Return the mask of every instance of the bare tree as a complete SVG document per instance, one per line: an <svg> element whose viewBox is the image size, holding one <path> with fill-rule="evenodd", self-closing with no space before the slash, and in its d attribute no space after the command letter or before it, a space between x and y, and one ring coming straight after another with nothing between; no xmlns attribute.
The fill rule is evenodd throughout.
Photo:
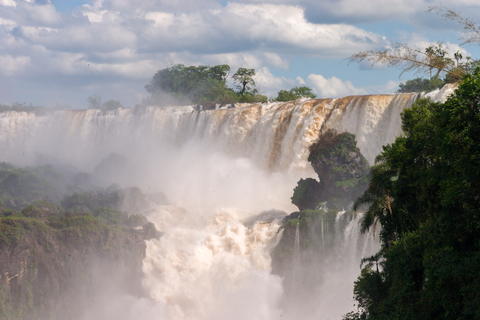
<svg viewBox="0 0 480 320"><path fill-rule="evenodd" d="M430 73L430 79L436 79L443 73L450 81L455 82L461 80L466 74L471 73L479 62L478 60L472 60L471 57L466 57L467 62L463 64L459 63L463 57L458 51L455 55L456 65L453 59L449 57L442 42L437 42L436 45L425 48L414 47L406 43L400 43L398 42L389 48L379 51L374 51L370 50L356 53L349 58L349 63L367 61L374 65L384 65L388 67L396 67L401 69L400 77L403 73L413 71L415 75L425 75ZM464 44L475 44L480 45L480 27L475 24L472 20L464 18L458 13L443 6L435 6L430 8L427 12L436 12L444 17L458 22L463 25L466 31L459 34ZM436 71L432 78L432 70Z"/></svg>
<svg viewBox="0 0 480 320"><path fill-rule="evenodd" d="M453 60L448 57L448 54L442 43L438 43L434 46L423 49L417 47L413 47L405 43L395 43L392 47L379 51L374 51L370 50L356 53L349 58L349 62L359 62L366 61L371 62L371 65L384 65L388 67L396 67L402 69L401 74L412 71L417 75L424 75L429 73L433 69L437 71L433 79L437 78L443 72L455 77L462 77L465 73L463 69L455 68Z"/></svg>
<svg viewBox="0 0 480 320"><path fill-rule="evenodd" d="M447 19L455 21L461 24L465 31L461 32L459 36L459 40L463 40L462 45L467 44L475 44L480 45L480 28L472 19L462 17L459 13L448 8L444 6L431 6L427 12L434 12L438 14Z"/></svg>

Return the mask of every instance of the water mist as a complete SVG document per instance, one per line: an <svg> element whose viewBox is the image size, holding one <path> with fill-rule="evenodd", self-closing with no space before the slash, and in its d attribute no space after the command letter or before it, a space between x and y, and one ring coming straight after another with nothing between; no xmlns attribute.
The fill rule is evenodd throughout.
<svg viewBox="0 0 480 320"><path fill-rule="evenodd" d="M143 285L149 297L143 299L114 295L105 304L104 319L181 320L250 319L268 320L283 319L289 316L293 319L339 319L341 314L352 310L353 281L358 277L360 259L377 249L370 241L371 235L359 236L358 217L345 221L338 212L338 224L324 228L338 228L343 223L324 269L325 278L306 314L287 314L281 277L271 274L271 252L283 234L278 231L285 216L296 209L290 202L293 189L300 178L314 177L315 173L308 162L308 147L315 141L320 131L329 128L356 134L359 148L371 164L383 145L391 142L401 133L400 112L418 98L418 94L404 94L311 100L302 99L286 103L272 103L238 106L232 109L195 112L192 107L167 108L149 107L109 111L91 110L56 111L39 117L32 113L0 113L0 160L22 166L47 162L70 164L85 172L92 172L98 163L113 152L127 159L121 171L104 177L103 186L118 182L122 187L139 186L144 193L164 192L171 204L157 206L145 215L164 235L160 238L147 241L147 255L143 263ZM89 313L85 319L94 319L96 315Z"/></svg>

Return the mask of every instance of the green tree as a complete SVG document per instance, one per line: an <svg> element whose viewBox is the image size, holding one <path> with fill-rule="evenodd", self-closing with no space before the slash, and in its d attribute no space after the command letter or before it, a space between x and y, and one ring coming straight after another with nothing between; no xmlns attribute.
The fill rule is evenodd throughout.
<svg viewBox="0 0 480 320"><path fill-rule="evenodd" d="M290 90L280 90L277 95L277 98L275 98L275 101L290 101L298 99L302 97L309 98L313 99L316 98L316 95L312 93L312 89L306 86L300 86L302 87L295 86L297 87L294 87Z"/></svg>
<svg viewBox="0 0 480 320"><path fill-rule="evenodd" d="M429 92L442 87L445 83L445 81L441 79L433 79L429 80L429 79L416 78L412 80L408 80L405 82L399 84L399 89L395 92L399 93L420 92Z"/></svg>
<svg viewBox="0 0 480 320"><path fill-rule="evenodd" d="M227 87L226 82L230 69L229 65L220 65L211 67L207 66L185 66L181 64L177 64L167 68L157 71L145 88L152 95L147 103L152 102L163 105L172 104L183 104L211 102L218 103L223 103L227 100L235 100L236 96L233 91Z"/></svg>
<svg viewBox="0 0 480 320"><path fill-rule="evenodd" d="M346 319L361 317L365 319L480 319L480 217L480 102L478 98L480 90L480 67L471 75L466 75L456 91L443 103L436 103L423 98L402 113L402 127L404 135L396 139L394 143L385 147L373 170L369 188L354 206L367 205L368 209L361 224L366 229L374 226L378 220L382 227L380 234L382 249L377 255L366 260L380 265L378 270L365 269L355 284L354 295L360 306L359 312L347 315ZM372 268L370 263L365 268Z"/></svg>
<svg viewBox="0 0 480 320"><path fill-rule="evenodd" d="M253 78L256 74L255 69L239 68L236 73L232 75L232 77L237 88L242 96L246 93L250 92L251 91L255 88L256 84Z"/></svg>
<svg viewBox="0 0 480 320"><path fill-rule="evenodd" d="M123 105L118 101L112 99L103 103L101 107L104 110L114 110L119 108L123 108Z"/></svg>
<svg viewBox="0 0 480 320"><path fill-rule="evenodd" d="M101 96L98 94L93 94L92 96L88 97L87 101L90 109L100 109L102 105L101 99L102 100Z"/></svg>

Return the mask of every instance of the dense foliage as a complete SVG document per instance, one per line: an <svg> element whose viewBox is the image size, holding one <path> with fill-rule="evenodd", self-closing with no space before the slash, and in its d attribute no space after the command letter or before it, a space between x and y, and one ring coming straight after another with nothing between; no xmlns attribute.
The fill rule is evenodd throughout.
<svg viewBox="0 0 480 320"><path fill-rule="evenodd" d="M264 96L259 94L256 88L254 79L255 73L254 69L239 68L237 72L231 76L239 91L237 92L228 87L226 81L230 71L230 66L226 65L219 65L211 67L207 66L185 66L181 64L177 64L167 68L157 71L149 83L144 87L152 95L143 102L147 104L151 103L159 105L181 105L211 103L217 103L222 104L240 102L262 102L268 99Z"/></svg>
<svg viewBox="0 0 480 320"><path fill-rule="evenodd" d="M416 78L412 80L408 80L404 83L399 83L399 89L395 92L399 93L420 92L429 92L442 87L445 83L445 81L441 79L428 79Z"/></svg>
<svg viewBox="0 0 480 320"><path fill-rule="evenodd" d="M29 319L85 319L93 306L102 305L101 294L115 292L131 295L141 295L141 264L145 254L145 240L161 236L155 227L142 213L153 204L165 203L166 198L163 194L145 195L136 187L122 189L115 184L105 189L95 185L108 163L121 164L121 156L113 154L102 162L92 174L78 172L70 167L48 165L20 168L8 163L0 163L0 319L24 320ZM113 165L112 170L120 168Z"/></svg>
<svg viewBox="0 0 480 320"><path fill-rule="evenodd" d="M304 86L299 86L301 87L296 86L289 90L280 90L277 95L277 96L274 101L290 101L298 99L302 97L306 98L310 98L312 99L316 98L316 95L312 93L312 89L308 87Z"/></svg>
<svg viewBox="0 0 480 320"><path fill-rule="evenodd" d="M243 68L239 68L236 73L232 75L233 80L236 85L239 92L242 96L246 93L250 92L255 88L256 84L253 78L254 77L256 73L254 69Z"/></svg>
<svg viewBox="0 0 480 320"><path fill-rule="evenodd" d="M453 95L444 104L422 99L402 113L402 125L404 136L397 138L393 144L385 147L383 153L377 158L369 188L355 203L355 207L369 205L363 221L364 230L381 223L382 249L377 255L365 260L366 264L355 284L354 293L359 308L358 312L347 314L346 319L480 319L480 108L480 68L472 75L467 75Z"/></svg>
<svg viewBox="0 0 480 320"><path fill-rule="evenodd" d="M163 204L167 202L166 196L161 193L150 195L149 201L138 187L133 187L122 189L115 184L105 189L100 188L94 184L95 177L85 173L74 173L63 172L50 165L32 167L18 168L11 164L2 162L0 166L0 223L4 218L18 215L31 218L39 218L53 216L65 216L82 213L96 217L106 224L127 227L143 226L148 222L144 216L139 213L150 208L152 203Z"/></svg>

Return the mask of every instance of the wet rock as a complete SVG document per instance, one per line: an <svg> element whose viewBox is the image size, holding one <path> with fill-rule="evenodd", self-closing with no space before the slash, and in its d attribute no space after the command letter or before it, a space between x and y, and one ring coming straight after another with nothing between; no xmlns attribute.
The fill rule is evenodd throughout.
<svg viewBox="0 0 480 320"><path fill-rule="evenodd" d="M368 176L370 169L369 164L356 145L355 135L346 132L339 134L333 130L329 130L319 136L318 140L310 147L310 154L308 159L319 178L319 181L310 178L306 179L301 179L294 191L292 202L301 210L312 209L316 209L320 203L327 201L334 202L338 205L346 207L351 202L363 193L368 183Z"/></svg>

